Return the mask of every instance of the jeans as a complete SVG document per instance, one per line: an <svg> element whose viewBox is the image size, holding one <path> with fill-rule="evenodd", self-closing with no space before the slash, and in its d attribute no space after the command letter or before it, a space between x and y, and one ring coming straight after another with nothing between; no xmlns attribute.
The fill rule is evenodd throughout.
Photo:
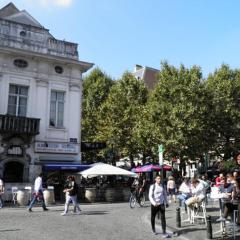
<svg viewBox="0 0 240 240"><path fill-rule="evenodd" d="M66 201L65 206L64 213L67 213L68 211L69 206L71 202L73 203L74 207L75 209L75 206L78 211L79 212L80 212L80 208L77 202L77 195L72 196L68 195L66 195Z"/></svg>
<svg viewBox="0 0 240 240"><path fill-rule="evenodd" d="M29 209L33 209L32 208L37 200L38 200L39 196L41 199L41 204L43 209L46 209L46 206L44 201L43 192L41 191L39 191L38 194L34 194L34 195L31 202L29 206Z"/></svg>
<svg viewBox="0 0 240 240"><path fill-rule="evenodd" d="M185 202L189 197L188 195L184 194L179 194L180 195L177 195L178 200L179 198L179 205L180 207L184 206Z"/></svg>
<svg viewBox="0 0 240 240"><path fill-rule="evenodd" d="M0 208L3 208L4 204L4 202L2 198L2 195L0 193Z"/></svg>
<svg viewBox="0 0 240 240"><path fill-rule="evenodd" d="M165 205L163 204L159 204L161 205L155 206L151 205L151 224L153 232L155 232L155 218L158 212L160 213L161 217L161 221L162 229L163 233L166 233L166 227L165 210Z"/></svg>

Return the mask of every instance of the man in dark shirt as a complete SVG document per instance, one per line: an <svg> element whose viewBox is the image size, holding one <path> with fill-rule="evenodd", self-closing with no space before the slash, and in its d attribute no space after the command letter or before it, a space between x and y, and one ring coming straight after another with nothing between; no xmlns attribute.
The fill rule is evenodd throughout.
<svg viewBox="0 0 240 240"><path fill-rule="evenodd" d="M66 199L64 212L60 214L63 216L64 216L68 213L68 209L71 202L72 202L74 206L77 210L77 214L80 214L80 208L77 202L77 185L75 181L75 177L73 176L68 176L67 181L66 187L63 192L66 194Z"/></svg>

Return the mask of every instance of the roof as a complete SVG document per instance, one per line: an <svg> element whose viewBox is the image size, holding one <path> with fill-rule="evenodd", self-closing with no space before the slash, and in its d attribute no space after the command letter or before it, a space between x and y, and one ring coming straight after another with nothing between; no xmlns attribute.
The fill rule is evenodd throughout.
<svg viewBox="0 0 240 240"><path fill-rule="evenodd" d="M10 21L19 23L33 26L43 28L43 26L26 11L24 10L20 11L13 3L10 3L1 9L0 10L0 18Z"/></svg>
<svg viewBox="0 0 240 240"><path fill-rule="evenodd" d="M148 88L151 89L153 89L157 83L157 75L159 71L160 70L149 67L143 67L139 65L136 65L136 68L133 74L135 76L139 79L143 80Z"/></svg>
<svg viewBox="0 0 240 240"><path fill-rule="evenodd" d="M4 18L11 15L16 13L19 12L18 8L16 8L16 6L12 3L10 3L1 9L0 10L0 18Z"/></svg>

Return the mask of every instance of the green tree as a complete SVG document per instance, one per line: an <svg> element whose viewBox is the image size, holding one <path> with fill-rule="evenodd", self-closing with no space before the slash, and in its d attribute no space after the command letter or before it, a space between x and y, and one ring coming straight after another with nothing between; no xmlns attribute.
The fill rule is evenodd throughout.
<svg viewBox="0 0 240 240"><path fill-rule="evenodd" d="M239 150L240 144L240 125L239 121L240 117L240 72L239 70L231 70L228 65L223 65L213 73L215 74L210 74L208 78L205 83L211 97L208 99L211 100L211 111L209 112L211 128L211 133L215 138L215 143L212 149L216 154L218 156L224 155L223 159L227 159L231 158L235 151Z"/></svg>
<svg viewBox="0 0 240 240"><path fill-rule="evenodd" d="M82 113L82 141L99 141L103 140L99 138L99 132L100 117L99 113L101 106L107 98L110 90L113 85L114 85L114 81L104 73L98 68L96 68L86 77L84 78L83 83L83 90ZM84 157L86 161L90 161L94 159L98 158L99 151L93 151L84 153Z"/></svg>
<svg viewBox="0 0 240 240"><path fill-rule="evenodd" d="M207 150L208 146L206 140L206 135L208 131L207 116L208 111L207 94L202 82L202 74L200 68L195 66L189 69L185 68L182 64L179 69L178 69L165 62L162 65L158 78L159 78L158 84L152 93L149 102L149 108L153 121L155 125L154 130L155 148L157 152L157 145L161 143L164 144L165 150L165 157L180 156L182 161L186 157L192 159L200 156Z"/></svg>
<svg viewBox="0 0 240 240"><path fill-rule="evenodd" d="M113 148L118 150L118 155L123 156L129 156L131 161L133 162L133 157L137 151L137 144L134 140L133 135L133 130L137 122L138 116L147 100L147 96L148 92L146 87L143 82L138 80L130 73L127 72L123 74L122 79L118 80L114 86L112 87L107 99L101 107L101 113L100 111L101 119L101 125L99 131L101 132L100 137L107 140L109 147Z"/></svg>

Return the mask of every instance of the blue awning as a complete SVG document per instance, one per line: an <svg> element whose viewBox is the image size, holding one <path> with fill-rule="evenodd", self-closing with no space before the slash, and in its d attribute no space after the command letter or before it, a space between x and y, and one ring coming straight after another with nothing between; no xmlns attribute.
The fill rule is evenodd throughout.
<svg viewBox="0 0 240 240"><path fill-rule="evenodd" d="M82 171L87 169L91 167L90 165L81 164L73 163L45 163L47 164L43 164L43 171L47 171L60 170L69 170Z"/></svg>

